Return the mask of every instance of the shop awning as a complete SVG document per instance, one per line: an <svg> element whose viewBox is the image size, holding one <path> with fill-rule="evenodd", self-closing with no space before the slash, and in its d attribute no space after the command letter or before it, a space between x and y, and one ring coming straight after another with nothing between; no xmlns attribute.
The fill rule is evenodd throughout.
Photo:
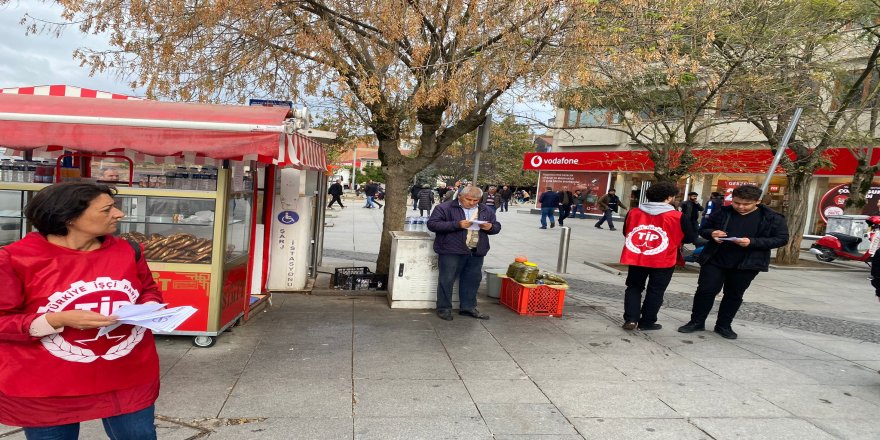
<svg viewBox="0 0 880 440"><path fill-rule="evenodd" d="M241 106L163 102L135 99L125 96L62 86L44 86L33 88L2 89L0 96L0 146L22 151L39 149L46 151L66 149L101 153L127 151L158 157L181 157L194 156L218 159L252 160L315 169L326 169L326 158L322 147L317 142L299 134L284 122L290 109L278 107Z"/></svg>

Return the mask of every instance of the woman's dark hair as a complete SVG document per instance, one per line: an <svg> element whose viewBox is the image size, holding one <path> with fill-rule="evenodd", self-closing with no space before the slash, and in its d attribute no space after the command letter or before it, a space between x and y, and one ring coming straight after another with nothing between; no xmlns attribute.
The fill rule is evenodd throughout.
<svg viewBox="0 0 880 440"><path fill-rule="evenodd" d="M648 201L653 202L664 202L669 197L673 197L679 194L679 188L672 182L658 182L651 185L646 191L645 195Z"/></svg>
<svg viewBox="0 0 880 440"><path fill-rule="evenodd" d="M79 217L88 207L91 202L102 194L106 194L113 197L117 194L115 188L100 184L76 182L53 184L39 191L25 208L25 216L43 236L50 234L64 236L68 235L67 223Z"/></svg>

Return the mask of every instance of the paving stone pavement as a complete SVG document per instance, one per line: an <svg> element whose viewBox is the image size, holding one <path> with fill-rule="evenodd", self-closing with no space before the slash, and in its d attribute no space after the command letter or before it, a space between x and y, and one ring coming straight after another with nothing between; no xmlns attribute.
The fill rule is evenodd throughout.
<svg viewBox="0 0 880 440"><path fill-rule="evenodd" d="M615 439L636 437L646 439L785 439L880 438L876 417L880 408L880 346L876 342L876 300L838 274L821 275L837 283L841 308L820 314L835 297L803 290L819 304L809 310L796 308L797 298L786 298L785 283L812 275L759 276L779 285L748 296L749 303L734 323L740 338L731 342L709 331L682 335L674 330L689 317L688 276L675 276L683 294L670 293L659 319L665 328L652 332L622 330L622 278L579 263L592 257L613 263L613 235L590 228L579 231L579 254L569 262L571 285L562 317L521 317L487 296L480 296L480 309L492 316L487 322L459 316L450 322L440 320L430 310L391 310L383 296L276 295L272 307L220 337L216 345L208 349L194 348L187 337L158 337L163 386L157 408L160 439ZM349 210L334 213L335 236L329 236L323 271L330 272L334 266L365 265L378 246L372 231L382 220L378 210ZM486 262L499 268L515 253L526 252L546 268L554 264L557 234L530 233L534 216L500 213L508 234L493 242L494 257ZM82 439L105 438L98 422L84 423ZM14 427L0 427L0 438L21 440L25 437ZM833 335L835 323L853 326L849 337Z"/></svg>

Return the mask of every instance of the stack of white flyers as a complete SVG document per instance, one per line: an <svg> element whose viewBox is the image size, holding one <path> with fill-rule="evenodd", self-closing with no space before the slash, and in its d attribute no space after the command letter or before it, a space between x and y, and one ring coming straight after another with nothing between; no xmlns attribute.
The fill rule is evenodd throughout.
<svg viewBox="0 0 880 440"><path fill-rule="evenodd" d="M127 324L145 327L157 332L170 332L174 330L196 312L196 308L189 306L184 306L162 309L167 304L131 304L120 307L112 314L118 318L117 323L100 329L98 335L100 337L112 331L120 325Z"/></svg>

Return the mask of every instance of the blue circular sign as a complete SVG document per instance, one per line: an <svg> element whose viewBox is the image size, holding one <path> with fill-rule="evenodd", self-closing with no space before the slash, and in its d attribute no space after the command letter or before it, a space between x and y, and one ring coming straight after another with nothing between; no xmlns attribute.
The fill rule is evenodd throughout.
<svg viewBox="0 0 880 440"><path fill-rule="evenodd" d="M295 223L299 220L299 216L296 212L292 211L281 211L277 217L279 222L283 223L281 224L291 225Z"/></svg>

